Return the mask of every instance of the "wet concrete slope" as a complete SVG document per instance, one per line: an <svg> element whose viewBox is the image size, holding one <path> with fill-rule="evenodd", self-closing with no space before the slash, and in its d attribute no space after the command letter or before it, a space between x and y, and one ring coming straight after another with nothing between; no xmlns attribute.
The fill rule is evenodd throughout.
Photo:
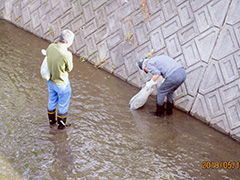
<svg viewBox="0 0 240 180"><path fill-rule="evenodd" d="M82 62L74 55L74 70L70 74L70 78L73 92L71 102L68 121L74 126L61 132L49 127L47 116L47 83L41 78L39 70L43 57L40 50L47 47L49 43L30 34L4 21L0 20L0 103L0 179L94 179L218 179L237 179L240 174L239 162L240 158L240 146L237 142L205 125L191 117L175 109L174 115L162 118L152 117L148 111L155 110L154 99L149 99L145 107L136 111L130 111L128 104L130 98L139 90L101 70L95 68L87 62ZM230 161L236 163L228 169L215 165L219 161L225 162ZM213 162L216 167L211 165L210 169L204 169L204 162Z"/></svg>

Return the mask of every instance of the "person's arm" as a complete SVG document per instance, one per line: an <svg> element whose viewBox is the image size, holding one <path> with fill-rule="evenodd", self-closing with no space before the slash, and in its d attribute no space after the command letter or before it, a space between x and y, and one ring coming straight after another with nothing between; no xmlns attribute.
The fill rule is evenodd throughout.
<svg viewBox="0 0 240 180"><path fill-rule="evenodd" d="M157 84L157 81L160 76L161 75L153 75L151 80L146 83L146 87L149 88L150 88L154 85Z"/></svg>
<svg viewBox="0 0 240 180"><path fill-rule="evenodd" d="M147 67L147 71L149 72L154 76L152 77L155 82L159 77L160 77L161 73L159 69L157 68L155 64L153 64L149 63Z"/></svg>
<svg viewBox="0 0 240 180"><path fill-rule="evenodd" d="M72 54L70 51L69 53L66 60L66 71L68 72L72 71L73 67L73 59L72 61L73 57L72 59Z"/></svg>
<svg viewBox="0 0 240 180"><path fill-rule="evenodd" d="M156 67L151 65L150 63L147 69L152 75L153 73L153 75L150 81L147 82L146 85L149 89L150 88L154 85L157 84L157 81L161 74L161 73Z"/></svg>
<svg viewBox="0 0 240 180"><path fill-rule="evenodd" d="M158 75L153 75L152 79L155 83L157 81L160 76L161 75L156 74Z"/></svg>

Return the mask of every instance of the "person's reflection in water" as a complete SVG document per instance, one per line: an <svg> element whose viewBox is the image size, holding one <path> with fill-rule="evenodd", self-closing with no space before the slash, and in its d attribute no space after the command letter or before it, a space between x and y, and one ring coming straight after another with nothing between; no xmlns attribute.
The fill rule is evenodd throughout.
<svg viewBox="0 0 240 180"><path fill-rule="evenodd" d="M54 159L52 166L53 168L51 172L50 170L50 174L53 178L54 179L67 179L67 177L71 176L73 167L74 165L74 156L72 155L72 151L70 146L69 143L68 135L66 130L61 131L57 131L53 128L50 128L49 133L51 135L48 140L54 144L54 149L52 153L52 155Z"/></svg>

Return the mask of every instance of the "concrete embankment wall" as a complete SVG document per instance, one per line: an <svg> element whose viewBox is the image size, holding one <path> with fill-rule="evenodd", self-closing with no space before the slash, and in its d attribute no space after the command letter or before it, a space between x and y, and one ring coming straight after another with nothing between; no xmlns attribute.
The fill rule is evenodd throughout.
<svg viewBox="0 0 240 180"><path fill-rule="evenodd" d="M240 18L239 14L240 0L0 0L0 17L13 23L38 36L53 42L57 40L62 29L70 29L77 35L71 51L81 57L88 56L89 61L97 65L104 65L104 69L140 88L150 77L143 74L136 68L136 61L153 51L153 56L164 54L169 55L182 64L187 72L187 81L175 92L175 106L208 123L215 128L240 140L240 49Z"/></svg>

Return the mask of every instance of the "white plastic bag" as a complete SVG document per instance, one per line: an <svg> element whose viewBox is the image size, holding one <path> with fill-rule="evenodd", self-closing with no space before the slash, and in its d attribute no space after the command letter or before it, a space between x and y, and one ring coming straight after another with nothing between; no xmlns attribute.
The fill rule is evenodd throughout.
<svg viewBox="0 0 240 180"><path fill-rule="evenodd" d="M50 78L50 72L48 68L47 58L46 54L46 50L42 49L41 51L42 53L45 57L41 66L41 70L40 71L42 78L46 79L47 80L51 79Z"/></svg>
<svg viewBox="0 0 240 180"><path fill-rule="evenodd" d="M130 107L130 109L136 110L137 109L138 109L143 106L146 102L149 96L154 90L153 85L154 85L153 83L151 88L150 86L150 88L145 85L146 86L142 88L136 95L132 97L129 103ZM162 80L159 86L163 83L165 79L162 79ZM159 78L158 82L160 80Z"/></svg>
<svg viewBox="0 0 240 180"><path fill-rule="evenodd" d="M136 95L132 97L129 103L130 107L130 109L136 110L137 109L143 106L146 102L149 96L153 91L154 89L153 87L149 88L148 88L146 86L142 88Z"/></svg>

